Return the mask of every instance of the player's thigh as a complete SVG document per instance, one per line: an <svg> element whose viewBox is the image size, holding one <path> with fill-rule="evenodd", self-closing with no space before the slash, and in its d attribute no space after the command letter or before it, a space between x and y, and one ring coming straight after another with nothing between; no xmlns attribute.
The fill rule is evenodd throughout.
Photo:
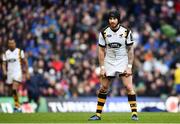
<svg viewBox="0 0 180 124"><path fill-rule="evenodd" d="M18 89L20 82L16 82L18 81L13 80L12 87L14 89Z"/></svg>
<svg viewBox="0 0 180 124"><path fill-rule="evenodd" d="M111 82L109 78L107 77L100 77L101 88L105 88L105 89L109 88Z"/></svg>
<svg viewBox="0 0 180 124"><path fill-rule="evenodd" d="M12 88L14 89L18 89L19 85L21 84L21 80L13 79Z"/></svg>
<svg viewBox="0 0 180 124"><path fill-rule="evenodd" d="M123 83L128 90L132 90L133 88L132 75L128 76L121 76L122 80Z"/></svg>
<svg viewBox="0 0 180 124"><path fill-rule="evenodd" d="M17 89L19 85L22 81L22 74L17 72L18 73L14 73L13 78L13 89Z"/></svg>

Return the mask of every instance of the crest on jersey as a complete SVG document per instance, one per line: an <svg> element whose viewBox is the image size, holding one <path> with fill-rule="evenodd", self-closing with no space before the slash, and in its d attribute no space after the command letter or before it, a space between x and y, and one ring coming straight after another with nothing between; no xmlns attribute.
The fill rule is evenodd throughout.
<svg viewBox="0 0 180 124"><path fill-rule="evenodd" d="M121 37L124 35L122 34L118 35Z"/></svg>

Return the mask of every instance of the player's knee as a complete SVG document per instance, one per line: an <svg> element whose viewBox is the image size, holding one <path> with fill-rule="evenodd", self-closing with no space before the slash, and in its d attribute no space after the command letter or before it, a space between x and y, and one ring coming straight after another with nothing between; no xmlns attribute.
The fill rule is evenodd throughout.
<svg viewBox="0 0 180 124"><path fill-rule="evenodd" d="M14 90L18 89L18 85L19 86L17 83L13 83L12 86L13 91Z"/></svg>
<svg viewBox="0 0 180 124"><path fill-rule="evenodd" d="M106 86L102 86L99 91L101 93L107 93L108 92L108 88L110 87Z"/></svg>
<svg viewBox="0 0 180 124"><path fill-rule="evenodd" d="M133 85L131 84L127 84L126 87L127 91L131 91L134 90Z"/></svg>
<svg viewBox="0 0 180 124"><path fill-rule="evenodd" d="M134 88L133 85L128 85L126 86L127 94L135 94Z"/></svg>

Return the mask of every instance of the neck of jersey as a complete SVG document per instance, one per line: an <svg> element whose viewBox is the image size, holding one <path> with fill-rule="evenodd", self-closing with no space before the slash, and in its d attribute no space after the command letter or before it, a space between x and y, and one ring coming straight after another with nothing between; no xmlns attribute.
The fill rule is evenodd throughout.
<svg viewBox="0 0 180 124"><path fill-rule="evenodd" d="M110 27L113 32L117 32L119 30L120 26L119 24L114 28Z"/></svg>

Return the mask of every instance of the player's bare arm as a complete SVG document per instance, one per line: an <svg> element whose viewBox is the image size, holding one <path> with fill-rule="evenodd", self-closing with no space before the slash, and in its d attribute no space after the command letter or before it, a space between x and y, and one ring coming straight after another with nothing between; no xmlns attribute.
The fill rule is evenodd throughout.
<svg viewBox="0 0 180 124"><path fill-rule="evenodd" d="M6 62L7 61L3 61L2 66L3 75L3 79L5 79L6 81L7 75Z"/></svg>
<svg viewBox="0 0 180 124"><path fill-rule="evenodd" d="M105 52L105 48L104 48L100 46L98 48L98 56L100 67L100 75L103 77L105 77L105 71L104 64Z"/></svg>
<svg viewBox="0 0 180 124"><path fill-rule="evenodd" d="M134 59L134 46L133 45L129 45L128 47L127 45L128 59L128 65L126 71L125 70L126 76L132 75L132 67Z"/></svg>
<svg viewBox="0 0 180 124"><path fill-rule="evenodd" d="M29 79L30 79L30 75L28 69L28 62L27 57L26 57L22 59L25 69L26 78Z"/></svg>

